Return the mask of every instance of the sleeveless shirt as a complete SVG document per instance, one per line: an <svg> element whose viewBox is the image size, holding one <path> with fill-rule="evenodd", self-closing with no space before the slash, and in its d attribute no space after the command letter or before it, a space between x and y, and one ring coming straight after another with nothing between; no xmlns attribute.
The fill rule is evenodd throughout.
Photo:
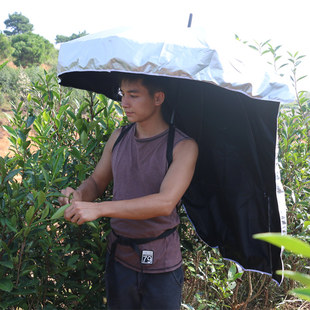
<svg viewBox="0 0 310 310"><path fill-rule="evenodd" d="M134 124L115 147L112 153L113 191L113 200L123 200L136 198L160 192L160 187L168 168L166 156L168 133L168 129L158 135L144 139L140 139L136 138L135 133L136 128ZM153 251L153 264L143 264L143 272L148 273L158 273L171 271L176 269L181 266L182 261L179 236L177 230L165 238L156 240L139 246L140 251ZM158 236L168 229L175 227L179 224L179 218L176 209L168 216L160 216L145 220L136 220L111 218L111 227L117 235L130 238L148 238ZM116 246L115 256L115 260L127 267L137 271L141 271L141 258L130 246L120 245ZM176 128L175 132L174 145L185 139L191 139L186 135ZM108 238L108 249L111 250L111 244L115 241L116 237L112 232Z"/></svg>

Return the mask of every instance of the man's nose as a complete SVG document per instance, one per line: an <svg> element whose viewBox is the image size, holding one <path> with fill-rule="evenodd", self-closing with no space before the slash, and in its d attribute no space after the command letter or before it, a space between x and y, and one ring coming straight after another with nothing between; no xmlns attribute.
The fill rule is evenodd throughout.
<svg viewBox="0 0 310 310"><path fill-rule="evenodd" d="M121 104L123 108L124 108L129 106L129 102L127 98L125 97L127 96L123 96L121 100Z"/></svg>

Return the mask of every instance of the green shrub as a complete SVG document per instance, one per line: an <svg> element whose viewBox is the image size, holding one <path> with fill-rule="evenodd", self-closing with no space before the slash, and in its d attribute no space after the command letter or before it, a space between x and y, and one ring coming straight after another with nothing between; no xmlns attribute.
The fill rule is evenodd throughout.
<svg viewBox="0 0 310 310"><path fill-rule="evenodd" d="M11 44L14 49L12 55L14 58L14 62L17 66L21 66L25 67L34 65L38 65L43 63L53 55L55 49L53 45L49 41L43 37L37 34L30 32L18 34L11 36Z"/></svg>
<svg viewBox="0 0 310 310"><path fill-rule="evenodd" d="M82 103L71 101L70 93L60 89L54 76L45 73L45 77L35 84L27 101L12 106L13 114L10 124L3 127L9 132L11 144L10 155L0 159L0 229L1 233L0 252L0 305L2 309L60 309L85 309L85 304L91 309L101 309L104 304L104 273L106 246L105 237L109 230L108 220L104 219L80 227L66 222L61 219L51 220L52 216L56 210L57 202L61 189L67 186L75 187L90 174L101 154L103 148L112 131L121 124L117 105L103 96L88 95ZM111 191L107 190L103 199L110 199Z"/></svg>
<svg viewBox="0 0 310 310"><path fill-rule="evenodd" d="M7 102L13 102L15 103L19 101L18 95L17 95L19 91L17 86L18 78L20 70L11 68L7 66L0 71L0 87L1 89L0 104L3 104Z"/></svg>
<svg viewBox="0 0 310 310"><path fill-rule="evenodd" d="M307 76L300 76L298 70L305 56L298 52L292 53L288 51L285 58L281 51L281 44L274 49L269 40L262 43L255 42L254 44L250 44L246 41L243 42L259 52L263 57L271 56L270 63L278 74L282 76L288 73L296 95L296 101L288 105L281 105L278 123L279 153L279 162L281 173L281 177L285 193L285 198L287 206L287 218L288 222L287 233L293 236L297 236L305 242L309 242L310 208L310 94L304 91L299 91L299 83ZM294 281L299 277L294 278L294 271L295 272L309 273L310 259L297 257L286 251L285 250L284 255L285 269L290 269L284 274L290 279L285 279L280 294L285 296L290 294L290 291L300 284ZM289 273L293 271L293 276ZM288 72L284 73L285 68Z"/></svg>

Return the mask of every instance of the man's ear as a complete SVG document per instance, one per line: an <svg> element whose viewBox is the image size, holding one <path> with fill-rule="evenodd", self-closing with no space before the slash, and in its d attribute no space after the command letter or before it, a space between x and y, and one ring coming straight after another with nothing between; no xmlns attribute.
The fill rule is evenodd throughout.
<svg viewBox="0 0 310 310"><path fill-rule="evenodd" d="M159 91L155 93L154 96L155 101L155 105L159 106L163 103L165 99L165 95L164 92L160 91Z"/></svg>

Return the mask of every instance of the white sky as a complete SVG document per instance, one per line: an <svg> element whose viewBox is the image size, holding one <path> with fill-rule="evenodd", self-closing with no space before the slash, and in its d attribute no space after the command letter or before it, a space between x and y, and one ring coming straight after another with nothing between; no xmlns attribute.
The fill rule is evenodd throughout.
<svg viewBox="0 0 310 310"><path fill-rule="evenodd" d="M34 31L54 43L57 34L69 36L73 33L83 32L92 33L119 26L137 24L144 28L148 24L186 27L189 13L193 13L193 25L199 25L204 26L218 36L219 40L230 35L238 34L240 38L250 41L254 40L261 42L270 39L273 46L282 45L281 49L285 57L287 50L306 55L300 68L300 75L309 75L300 85L304 90L310 90L310 49L309 35L310 31L309 16L309 0L178 0L89 0L85 1L65 0L42 1L38 0L7 0L0 3L0 30L5 30L4 22L11 13L18 12L27 17L34 26Z"/></svg>

